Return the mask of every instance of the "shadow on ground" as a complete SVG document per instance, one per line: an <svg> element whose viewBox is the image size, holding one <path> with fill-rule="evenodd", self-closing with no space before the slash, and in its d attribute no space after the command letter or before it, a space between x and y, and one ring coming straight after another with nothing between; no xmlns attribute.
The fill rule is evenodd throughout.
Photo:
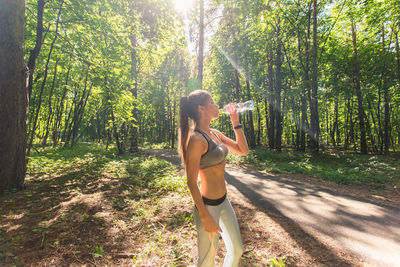
<svg viewBox="0 0 400 267"><path fill-rule="evenodd" d="M53 174L36 173L27 185L26 190L10 195L0 196L0 217L2 224L0 230L5 231L4 239L8 239L8 256L7 260L0 254L1 264L13 261L19 266L17 259L11 254L13 246L16 253L26 265L59 265L64 266L72 264L109 265L127 264L132 263L133 250L139 246L136 242L144 242L139 235L142 229L149 226L142 209L135 206L136 200L144 199L151 202L155 193L159 199L169 192L146 186L152 181L145 178L140 181L134 175L126 178L118 178L102 173L104 166L117 158L105 157L98 161L94 160L72 167L61 168ZM182 227L188 215L186 210L164 222L169 227ZM66 155L54 153L48 156L58 159ZM85 153L78 156L85 159ZM127 254L119 252L131 251Z"/></svg>
<svg viewBox="0 0 400 267"><path fill-rule="evenodd" d="M271 203L262 199L262 195L257 193L238 179L233 176L226 173L225 176L228 183L236 187L249 201L255 205L264 213L287 231L293 240L300 246L320 264L324 264L326 266L353 266L351 262L339 257L328 247L311 235L303 230L301 226L294 221L283 214ZM166 160L174 164L180 164L180 159L176 152L172 151L158 150L146 149L145 153L153 154Z"/></svg>

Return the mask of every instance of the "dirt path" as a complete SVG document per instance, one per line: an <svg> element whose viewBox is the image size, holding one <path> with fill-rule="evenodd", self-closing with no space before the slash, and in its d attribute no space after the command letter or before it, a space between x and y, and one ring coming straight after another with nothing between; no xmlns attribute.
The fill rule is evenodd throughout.
<svg viewBox="0 0 400 267"><path fill-rule="evenodd" d="M312 183L260 172L248 167L239 167L228 164L226 168L226 178L231 199L233 203L242 206L250 204L254 206L288 234L288 238L314 259L324 259L316 265L322 264L330 266L400 266L400 208L357 197L353 194L336 192ZM156 150L146 150L170 161L175 164L180 164L180 160L175 152Z"/></svg>

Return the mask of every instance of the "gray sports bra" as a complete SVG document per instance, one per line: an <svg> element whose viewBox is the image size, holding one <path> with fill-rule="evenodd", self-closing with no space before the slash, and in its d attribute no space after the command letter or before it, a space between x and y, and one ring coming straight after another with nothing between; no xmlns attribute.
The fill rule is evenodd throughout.
<svg viewBox="0 0 400 267"><path fill-rule="evenodd" d="M228 153L228 148L222 143L218 144L202 131L199 129L195 129L194 131L201 133L207 141L208 143L208 149L206 153L201 156L200 163L200 169L203 169L218 165L224 161ZM214 135L221 141L218 135L217 135L213 132Z"/></svg>

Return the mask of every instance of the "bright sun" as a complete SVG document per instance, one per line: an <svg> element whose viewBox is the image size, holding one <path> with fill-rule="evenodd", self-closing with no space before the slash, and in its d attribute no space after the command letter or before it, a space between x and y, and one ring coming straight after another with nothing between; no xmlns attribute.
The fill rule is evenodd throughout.
<svg viewBox="0 0 400 267"><path fill-rule="evenodd" d="M173 0L175 5L175 7L178 11L183 13L187 13L190 8L192 7L194 0Z"/></svg>

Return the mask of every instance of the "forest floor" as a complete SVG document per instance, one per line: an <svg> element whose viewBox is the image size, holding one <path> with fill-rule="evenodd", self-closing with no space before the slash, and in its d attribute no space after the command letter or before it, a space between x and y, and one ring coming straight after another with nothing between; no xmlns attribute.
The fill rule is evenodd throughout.
<svg viewBox="0 0 400 267"><path fill-rule="evenodd" d="M255 251L258 256L262 250L267 257L269 251L276 257L263 262L261 266L280 266L273 263L277 260L289 266L397 266L396 259L400 260L398 253L394 250L400 247L398 239L394 234L400 234L398 227L400 223L400 189L388 182L385 187L376 187L364 184L339 184L303 174L279 174L262 171L252 166L244 165L228 164L226 168L226 178L228 186L229 197L237 213L245 245L251 251ZM175 164L179 164L179 158L174 151L147 149L146 152L154 154ZM391 249L379 249L386 238L386 246L393 245ZM372 251L373 256L368 255L367 250Z"/></svg>
<svg viewBox="0 0 400 267"><path fill-rule="evenodd" d="M78 151L62 151L49 149L36 156L32 157L26 181L26 190L7 195L0 196L0 241L7 238L8 242L0 242L0 262L2 266L188 266L195 264L196 254L196 236L192 213L192 200L186 188L183 171L180 167L149 156L139 155L134 157L130 154L121 157L109 152L104 152L104 148L95 149L85 146ZM332 247L327 248L297 228L290 229L272 215L264 212L240 194L231 193L230 198L237 215L245 248L240 266L368 266L357 257L343 250ZM337 192L364 198L382 204L400 207L400 193L395 190L379 190L364 186L339 185L308 176L306 175L285 175L285 179L295 180L326 187ZM216 261L220 266L225 250L221 241ZM312 251L303 247L306 242ZM299 242L299 238L304 238L303 242ZM231 186L227 189L234 192Z"/></svg>

